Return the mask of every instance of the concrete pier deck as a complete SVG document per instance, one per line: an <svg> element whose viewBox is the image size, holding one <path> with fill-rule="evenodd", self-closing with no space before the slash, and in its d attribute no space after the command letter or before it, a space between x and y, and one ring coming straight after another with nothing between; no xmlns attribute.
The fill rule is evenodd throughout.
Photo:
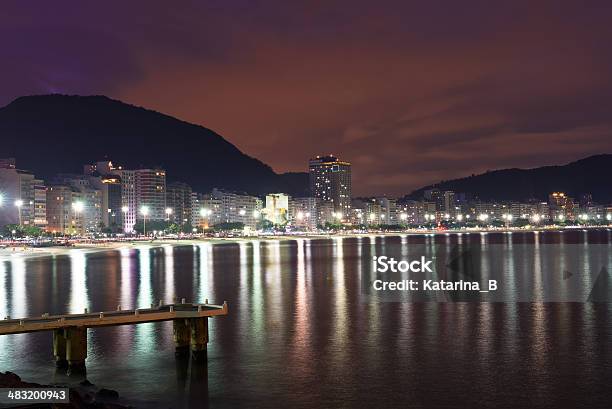
<svg viewBox="0 0 612 409"><path fill-rule="evenodd" d="M221 305L184 303L174 304L165 304L143 309L106 311L92 313L86 312L78 314L50 315L46 314L36 317L13 319L9 318L0 320L0 335L4 335L63 329L74 327L89 328L163 321L197 318L205 318L223 315L227 315L228 311L227 303L225 302Z"/></svg>

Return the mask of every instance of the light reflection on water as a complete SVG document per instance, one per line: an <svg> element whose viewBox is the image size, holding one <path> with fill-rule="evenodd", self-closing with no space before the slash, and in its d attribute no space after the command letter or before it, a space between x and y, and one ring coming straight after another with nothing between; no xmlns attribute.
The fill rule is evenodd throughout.
<svg viewBox="0 0 612 409"><path fill-rule="evenodd" d="M381 406L440 407L607 407L612 394L607 386L612 380L612 310L608 304L454 303L378 303L361 300L362 275L371 275L371 257L378 255L410 256L413 243L425 244L429 256L435 256L439 245L448 250L456 244L479 243L483 248L500 242L511 255L516 243L529 242L539 249L544 239L572 243L576 240L610 240L610 233L602 230L589 237L580 232L532 235L528 233L472 235L336 238L328 240L253 241L216 245L209 243L176 247L136 246L118 251L92 252L71 249L66 256L35 258L12 256L0 261L0 313L14 317L53 313L109 310L142 307L183 297L190 301L230 302L230 316L211 320L208 365L203 367L175 358L171 323L148 324L89 330L88 378L97 385L117 390L135 406L209 407L276 406L289 403L293 407ZM0 337L0 370L12 370L28 380L46 383L70 380L52 366L50 334L40 333ZM542 250L532 260L510 257L502 262L508 272L527 266L536 274L535 286L543 283L542 264L555 263L562 269L567 265L563 254L551 255ZM518 286L522 279L510 273L506 279ZM480 262L486 276L489 263L484 257ZM591 267L589 256L584 258L584 267Z"/></svg>

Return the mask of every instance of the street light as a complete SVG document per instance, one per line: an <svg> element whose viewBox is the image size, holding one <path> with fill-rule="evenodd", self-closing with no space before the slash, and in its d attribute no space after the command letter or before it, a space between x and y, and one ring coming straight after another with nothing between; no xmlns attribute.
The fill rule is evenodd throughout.
<svg viewBox="0 0 612 409"><path fill-rule="evenodd" d="M15 201L15 205L18 209L19 223L20 227L22 225L22 221L21 208L23 205L23 200L19 199Z"/></svg>
<svg viewBox="0 0 612 409"><path fill-rule="evenodd" d="M142 215L143 215L143 233L146 237L146 219L149 213L149 207L147 206L142 206L140 210Z"/></svg>
<svg viewBox="0 0 612 409"><path fill-rule="evenodd" d="M170 216L173 212L173 209L171 208L166 208L165 211L166 217L166 221L169 221Z"/></svg>
<svg viewBox="0 0 612 409"><path fill-rule="evenodd" d="M72 207L74 211L75 215L74 228L73 226L74 232L76 235L76 222L80 213L83 211L84 207L84 205L82 201L77 201L72 203Z"/></svg>
<svg viewBox="0 0 612 409"><path fill-rule="evenodd" d="M4 197L2 193L0 193L0 207L2 207L4 201Z"/></svg>
<svg viewBox="0 0 612 409"><path fill-rule="evenodd" d="M83 202L79 201L72 203L72 206L75 211L75 212L79 212L83 211L84 207L84 206Z"/></svg>

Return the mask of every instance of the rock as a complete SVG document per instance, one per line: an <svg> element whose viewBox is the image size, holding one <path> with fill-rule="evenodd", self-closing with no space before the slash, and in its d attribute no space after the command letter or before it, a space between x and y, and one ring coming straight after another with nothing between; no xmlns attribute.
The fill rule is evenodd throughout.
<svg viewBox="0 0 612 409"><path fill-rule="evenodd" d="M96 398L101 399L110 399L114 400L119 398L119 396L118 392L113 390L102 388L96 394Z"/></svg>
<svg viewBox="0 0 612 409"><path fill-rule="evenodd" d="M89 386L93 386L95 385L88 380L86 379L82 381L79 384L82 386L91 387Z"/></svg>

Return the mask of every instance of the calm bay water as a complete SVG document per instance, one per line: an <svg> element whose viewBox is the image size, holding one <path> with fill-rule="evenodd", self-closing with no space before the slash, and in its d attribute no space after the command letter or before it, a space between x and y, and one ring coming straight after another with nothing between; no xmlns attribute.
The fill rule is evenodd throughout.
<svg viewBox="0 0 612 409"><path fill-rule="evenodd" d="M146 324L90 330L86 377L98 386L117 390L126 402L139 407L305 407L517 408L610 408L612 397L612 304L562 303L407 303L373 302L362 296L362 274L369 272L372 254L400 257L410 244L429 245L451 243L594 243L612 245L611 233L607 229L587 232L409 236L254 242L155 247L139 246L117 251L95 252L72 250L65 256L28 258L14 255L0 260L0 316L21 317L52 313L113 310L120 304L123 308L147 307L161 299L170 303L176 296L195 301L229 302L229 316L211 319L207 366L197 365L175 358L171 323ZM38 382L79 382L54 368L50 333L36 333L0 337L0 370L16 372L26 380Z"/></svg>

